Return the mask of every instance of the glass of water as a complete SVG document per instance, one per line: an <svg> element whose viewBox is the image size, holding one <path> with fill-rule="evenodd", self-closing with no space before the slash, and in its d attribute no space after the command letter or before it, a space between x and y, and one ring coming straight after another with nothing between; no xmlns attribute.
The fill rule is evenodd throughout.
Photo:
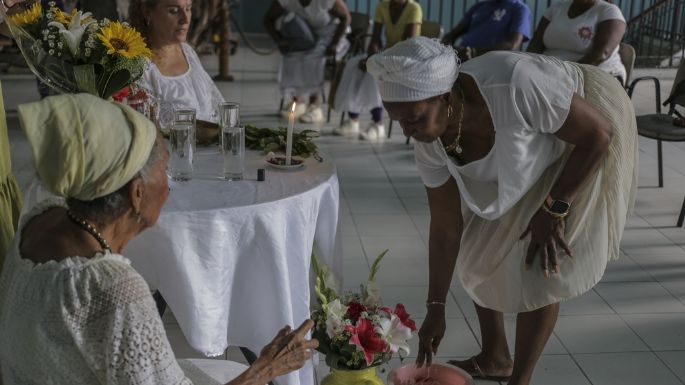
<svg viewBox="0 0 685 385"><path fill-rule="evenodd" d="M236 125L238 126L226 127L222 127L222 141L221 139L222 146L224 178L229 181L242 180L245 167L245 131L244 126Z"/></svg>
<svg viewBox="0 0 685 385"><path fill-rule="evenodd" d="M169 132L170 142L170 148L169 171L172 179L178 181L186 181L192 179L193 167L193 161L195 150L195 109L180 109L175 111L174 116L174 120Z"/></svg>
<svg viewBox="0 0 685 385"><path fill-rule="evenodd" d="M220 123L220 127L232 127L240 125L240 106L238 103L230 102L223 102L218 105Z"/></svg>

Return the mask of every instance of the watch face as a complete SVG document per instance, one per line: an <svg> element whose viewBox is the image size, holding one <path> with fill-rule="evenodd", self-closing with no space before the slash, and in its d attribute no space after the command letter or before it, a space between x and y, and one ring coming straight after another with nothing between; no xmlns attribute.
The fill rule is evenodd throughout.
<svg viewBox="0 0 685 385"><path fill-rule="evenodd" d="M564 214L569 210L570 206L570 204L566 202L558 200L554 200L550 208L550 211L560 214Z"/></svg>

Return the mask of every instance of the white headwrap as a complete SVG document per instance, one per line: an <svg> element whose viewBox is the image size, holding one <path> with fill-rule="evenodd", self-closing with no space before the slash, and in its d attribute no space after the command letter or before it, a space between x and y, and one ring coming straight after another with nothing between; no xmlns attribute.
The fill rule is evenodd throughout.
<svg viewBox="0 0 685 385"><path fill-rule="evenodd" d="M371 56L367 62L367 69L377 82L382 100L392 102L410 102L424 100L450 91L459 73L460 62L457 53L453 48L443 45L439 40L422 37L416 37L404 41L379 54Z"/></svg>

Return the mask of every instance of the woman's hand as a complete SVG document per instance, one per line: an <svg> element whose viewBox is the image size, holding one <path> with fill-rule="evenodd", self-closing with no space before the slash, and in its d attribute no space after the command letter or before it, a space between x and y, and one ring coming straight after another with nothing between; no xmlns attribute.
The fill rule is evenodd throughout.
<svg viewBox="0 0 685 385"><path fill-rule="evenodd" d="M559 274L558 259L559 252L563 250L569 257L572 257L572 252L564 237L565 231L565 221L562 219L557 219L540 209L532 218L526 230L519 239L524 239L530 232L531 238L525 262L527 271L530 268L534 261L536 254L540 254L540 263L545 277L549 277L550 272Z"/></svg>
<svg viewBox="0 0 685 385"><path fill-rule="evenodd" d="M274 339L261 352L258 360L262 364L268 366L271 379L287 374L295 370L302 368L307 361L311 358L311 349L316 349L319 344L316 339L307 340L306 335L315 325L313 321L307 320L297 329L293 333L288 325L280 330Z"/></svg>
<svg viewBox="0 0 685 385"><path fill-rule="evenodd" d="M441 341L444 336L446 328L445 317L445 308L438 305L429 307L427 315L418 333L420 339L416 364L420 367L424 365L424 361L427 365L431 365L433 355L437 353L438 348Z"/></svg>

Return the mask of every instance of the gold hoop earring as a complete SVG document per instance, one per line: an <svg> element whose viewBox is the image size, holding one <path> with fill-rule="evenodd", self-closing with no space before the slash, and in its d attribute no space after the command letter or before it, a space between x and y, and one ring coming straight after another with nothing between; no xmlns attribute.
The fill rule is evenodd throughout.
<svg viewBox="0 0 685 385"><path fill-rule="evenodd" d="M447 115L449 119L452 116L453 112L453 108L451 102L448 106L448 110Z"/></svg>

